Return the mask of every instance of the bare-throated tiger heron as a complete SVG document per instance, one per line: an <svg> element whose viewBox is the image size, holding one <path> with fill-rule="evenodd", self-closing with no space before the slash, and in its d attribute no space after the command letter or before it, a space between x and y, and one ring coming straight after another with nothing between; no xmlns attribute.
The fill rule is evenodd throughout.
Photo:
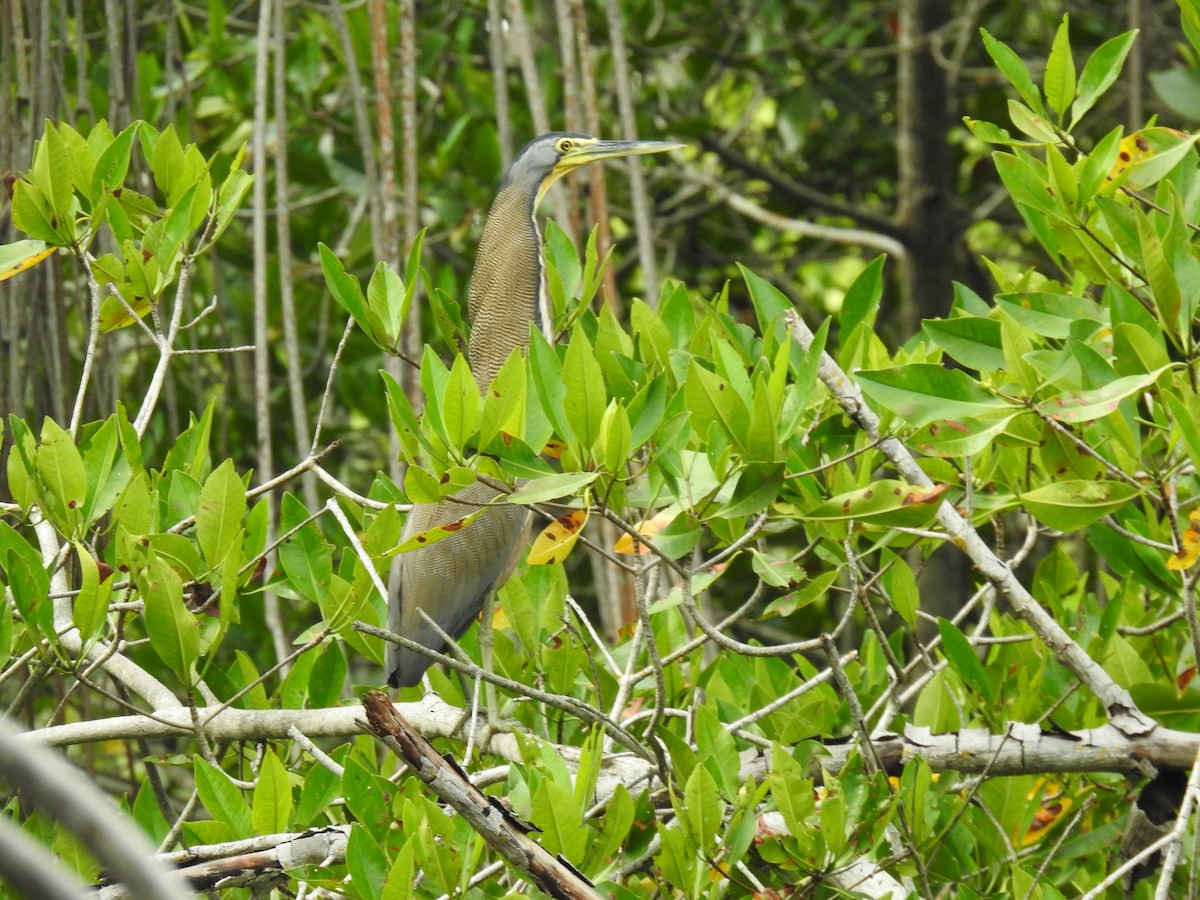
<svg viewBox="0 0 1200 900"><path fill-rule="evenodd" d="M665 152L684 145L653 141L605 141L583 134L560 132L543 135L530 142L509 167L488 215L477 253L469 290L467 315L470 328L468 359L478 385L486 388L514 349L528 347L531 322L551 338L550 308L546 290L541 237L535 217L536 207L550 186L561 175L587 163L612 158ZM495 502L464 528L436 542L398 556L390 587L389 629L435 651L443 650L446 642L425 616L454 640L461 636L480 612L487 597L503 583L518 560L529 518L526 507ZM405 523L402 541L433 528L461 520L497 498L496 490L479 481L438 504L415 504ZM433 660L422 654L389 642L387 662L391 687L416 685Z"/></svg>

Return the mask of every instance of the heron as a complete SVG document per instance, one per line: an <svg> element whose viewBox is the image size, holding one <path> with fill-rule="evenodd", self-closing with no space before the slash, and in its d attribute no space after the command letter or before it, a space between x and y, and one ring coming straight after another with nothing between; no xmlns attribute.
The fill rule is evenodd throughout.
<svg viewBox="0 0 1200 900"><path fill-rule="evenodd" d="M542 240L535 213L548 188L563 174L595 161L670 151L685 145L659 141L612 141L572 132L553 132L531 140L510 165L489 212L480 241L468 293L468 361L479 386L486 389L514 349L529 347L531 324L552 341L552 315L546 283ZM478 481L436 504L415 504L407 517L401 540L481 512L469 525L436 542L397 557L389 586L389 629L437 652L446 649L445 635L457 641L516 567L530 520L530 510L518 505L492 502L500 495L494 488ZM388 683L393 687L414 686L434 660L428 656L389 642L387 649Z"/></svg>

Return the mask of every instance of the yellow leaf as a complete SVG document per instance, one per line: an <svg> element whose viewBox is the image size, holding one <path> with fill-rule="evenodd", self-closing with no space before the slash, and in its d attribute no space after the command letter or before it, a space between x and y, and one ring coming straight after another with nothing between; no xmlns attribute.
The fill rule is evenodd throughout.
<svg viewBox="0 0 1200 900"><path fill-rule="evenodd" d="M543 448L542 453L545 456L557 459L561 459L563 452L566 448L565 442L557 439L549 439Z"/></svg>
<svg viewBox="0 0 1200 900"><path fill-rule="evenodd" d="M1054 824L1061 820L1073 805L1073 800L1064 794L1062 786L1055 782L1043 780L1035 784L1028 794L1030 800L1034 800L1041 796L1041 802L1027 831L1014 842L1019 846L1028 846L1043 839Z"/></svg>
<svg viewBox="0 0 1200 900"><path fill-rule="evenodd" d="M549 524L535 539L529 553L528 562L532 565L545 565L563 561L575 544L590 514L587 509L573 511L558 518Z"/></svg>
<svg viewBox="0 0 1200 900"><path fill-rule="evenodd" d="M36 265L56 252L57 247L44 247L39 250L35 247L43 242L37 241L22 241L12 245L8 249L18 249L17 244L31 246L23 248L21 252L14 254L15 258L5 262L0 262L0 283ZM1 260L6 254L0 254Z"/></svg>
<svg viewBox="0 0 1200 900"><path fill-rule="evenodd" d="M1190 568L1200 557L1200 510L1193 510L1189 515L1189 526L1181 536L1182 547L1167 559L1167 569L1174 571L1180 571Z"/></svg>
<svg viewBox="0 0 1200 900"><path fill-rule="evenodd" d="M649 537L663 530L674 520L676 513L668 510L660 513L636 526L636 532L645 537ZM648 551L646 545L640 541L636 542L632 536L626 533L617 540L613 547L614 552L624 554L639 555Z"/></svg>
<svg viewBox="0 0 1200 900"><path fill-rule="evenodd" d="M1153 150L1142 135L1135 133L1123 138L1120 142L1118 156L1108 176L1108 180L1115 180L1123 171L1142 159L1153 155Z"/></svg>

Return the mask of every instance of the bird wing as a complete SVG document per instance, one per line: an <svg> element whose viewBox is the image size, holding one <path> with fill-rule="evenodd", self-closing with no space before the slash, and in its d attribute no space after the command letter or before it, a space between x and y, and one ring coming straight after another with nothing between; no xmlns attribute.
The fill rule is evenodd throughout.
<svg viewBox="0 0 1200 900"><path fill-rule="evenodd" d="M486 506L479 516L458 531L428 546L407 552L399 557L399 577L391 579L392 595L389 599L389 629L434 650L443 650L446 642L422 615L422 611L455 640L463 634L481 610L486 597L508 577L517 562L530 515L526 508L501 502ZM422 532L466 518L499 496L494 489L477 482L438 504L416 504L410 512L403 531L402 541ZM433 660L395 644L387 645L389 682L394 688L415 685Z"/></svg>

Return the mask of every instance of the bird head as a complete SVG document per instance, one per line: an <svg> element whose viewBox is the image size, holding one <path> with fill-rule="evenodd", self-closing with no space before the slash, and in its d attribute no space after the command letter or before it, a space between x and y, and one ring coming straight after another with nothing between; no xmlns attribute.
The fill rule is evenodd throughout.
<svg viewBox="0 0 1200 900"><path fill-rule="evenodd" d="M585 134L569 132L554 132L537 137L525 147L514 161L505 177L505 187L514 187L535 196L535 206L539 203L551 185L564 174L589 163L606 159L664 152L684 147L679 143L655 141L625 141L603 140Z"/></svg>

